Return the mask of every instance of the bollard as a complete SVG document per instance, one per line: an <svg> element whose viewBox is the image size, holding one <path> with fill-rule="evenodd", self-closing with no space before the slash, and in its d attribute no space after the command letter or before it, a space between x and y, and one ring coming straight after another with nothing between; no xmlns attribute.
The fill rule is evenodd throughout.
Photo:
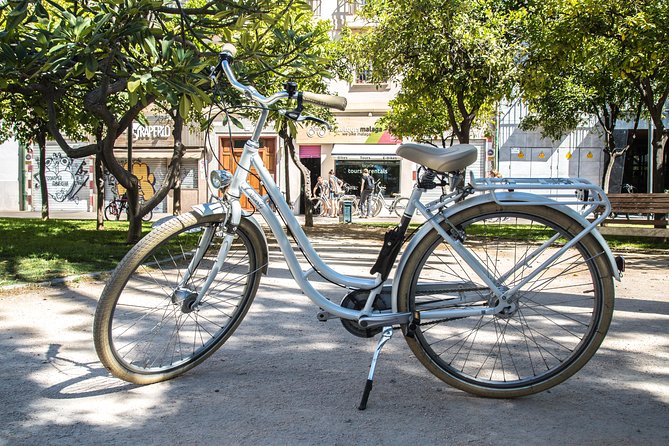
<svg viewBox="0 0 669 446"><path fill-rule="evenodd" d="M351 223L352 221L352 200L346 199L345 198L342 202L343 206L342 213L340 220L340 222L345 223Z"/></svg>

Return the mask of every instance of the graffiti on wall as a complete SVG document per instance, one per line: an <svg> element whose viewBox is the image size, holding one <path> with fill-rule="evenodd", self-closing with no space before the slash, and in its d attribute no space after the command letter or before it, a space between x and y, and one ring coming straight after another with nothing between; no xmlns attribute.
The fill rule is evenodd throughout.
<svg viewBox="0 0 669 446"><path fill-rule="evenodd" d="M151 173L148 165L140 161L133 161L133 174L138 178L140 190L139 194L141 199L144 201L148 200L155 195L155 175ZM112 175L107 172L107 181L110 186L111 191L119 197L125 194L126 190ZM128 166L127 161L123 166L127 170Z"/></svg>
<svg viewBox="0 0 669 446"><path fill-rule="evenodd" d="M70 201L79 202L79 198L77 195L82 188L89 181L89 173L86 168L86 163L84 159L72 159L60 153L54 153L45 158L45 173L48 195L58 202ZM39 171L35 176L35 184L36 188L40 188Z"/></svg>

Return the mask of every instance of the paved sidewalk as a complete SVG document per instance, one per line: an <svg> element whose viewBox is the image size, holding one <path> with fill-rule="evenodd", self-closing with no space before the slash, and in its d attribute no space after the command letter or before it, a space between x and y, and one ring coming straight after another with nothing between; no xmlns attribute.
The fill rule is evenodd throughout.
<svg viewBox="0 0 669 446"><path fill-rule="evenodd" d="M191 372L168 382L139 387L109 377L98 361L93 348L91 328L95 306L103 284L91 282L0 295L0 440L0 446L97 444L126 445L405 445L409 444L432 445L669 445L669 296L666 292L669 256L628 255L628 271L617 289L616 311L611 329L599 352L576 376L547 392L515 400L493 400L474 397L447 386L424 369L408 349L399 332L385 348L379 361L375 384L366 412L357 411L375 342L350 336L335 319L324 323L316 321L317 308L307 300L295 286L279 252L271 250L269 276L263 277L256 301L235 335L214 355ZM312 236L316 249L342 271L365 273L377 255L380 243L378 231L372 240L351 239L342 231L329 231L325 236ZM325 292L334 292L330 285L320 283ZM355 246L355 257L345 248Z"/></svg>

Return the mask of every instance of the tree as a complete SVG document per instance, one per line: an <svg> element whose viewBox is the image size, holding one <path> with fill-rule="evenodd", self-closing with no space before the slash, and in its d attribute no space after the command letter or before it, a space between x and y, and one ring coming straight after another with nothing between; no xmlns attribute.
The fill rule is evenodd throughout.
<svg viewBox="0 0 669 446"><path fill-rule="evenodd" d="M47 9L41 1L0 2L4 30L0 35L0 55L10 62L0 69L0 90L21 94L38 94L42 98L50 133L69 157L79 157L99 153L107 169L127 191L130 214L129 243L137 241L141 235L141 217L164 198L176 180L184 148L180 138L184 122L194 118L210 100L209 67L217 62L218 47L212 41L236 41L248 58L256 58L257 66L247 68L246 77L256 79L260 85L273 73L280 73L283 66L303 66L302 52L311 45L311 36L291 35L290 20L294 11L304 10L306 5L292 1L249 0L238 2L198 2L184 7L179 1L128 0L117 2L88 2L70 1L50 2ZM167 180L153 198L140 207L138 178L124 168L114 154L114 142L142 112L150 106L162 108L174 118L174 149ZM63 97L72 98L88 116L99 121L103 129L100 140L79 148L70 147L63 135L63 115L60 103ZM266 35L279 40L287 35L289 51L269 57L262 53L260 43Z"/></svg>
<svg viewBox="0 0 669 446"><path fill-rule="evenodd" d="M669 134L663 122L669 95L669 60L666 55L669 44L669 3L665 1L645 0L634 0L636 1L617 2L615 37L620 43L624 52L621 60L622 78L631 80L635 85L647 110L655 128L652 140L654 154L652 191L660 193L669 188L669 150L667 146L669 139Z"/></svg>
<svg viewBox="0 0 669 446"><path fill-rule="evenodd" d="M644 106L656 129L653 135L655 168L653 190L657 192L666 189L666 152L667 136L662 119L669 91L669 64L663 54L669 46L669 32L666 26L669 15L669 4L652 0L595 2L591 0L576 2L564 0L548 0L529 4L527 26L524 33L527 51L523 61L523 94L535 114L525 125L530 126L541 125L545 134L555 137L573 130L587 114L596 116L606 138L605 151L611 158L605 170L603 186L607 187L613 160L626 149L615 148L613 133L617 118L633 119L636 128L640 115L640 104Z"/></svg>
<svg viewBox="0 0 669 446"><path fill-rule="evenodd" d="M470 132L475 120L491 112L495 103L511 91L514 69L515 44L512 31L509 27L514 10L503 0L489 0L474 2L457 0L445 2L441 0L383 0L368 3L361 14L372 22L367 32L344 38L344 43L350 54L350 63L360 68L371 65L373 81L397 80L401 85L401 93L391 102L392 110L384 122L396 135L427 139L437 136L444 141L444 132L450 129L462 144L469 142Z"/></svg>
<svg viewBox="0 0 669 446"><path fill-rule="evenodd" d="M522 58L521 95L531 113L521 122L521 128L541 128L542 135L557 139L583 125L589 124L591 116L595 116L605 139L604 152L606 156L602 184L605 190L609 189L611 171L616 158L622 156L629 146L616 147L614 136L617 120L622 118L633 119L637 128L640 115L632 112L639 109L639 98L634 85L621 77L621 60L624 51L620 43L609 34L613 27L615 5L600 3L592 5L587 2L571 2L563 0L552 0L531 5L526 16L524 31L525 52Z"/></svg>

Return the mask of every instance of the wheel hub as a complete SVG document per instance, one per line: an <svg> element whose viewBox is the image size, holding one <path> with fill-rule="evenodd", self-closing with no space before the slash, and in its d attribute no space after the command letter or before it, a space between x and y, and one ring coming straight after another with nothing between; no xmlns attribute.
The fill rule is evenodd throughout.
<svg viewBox="0 0 669 446"><path fill-rule="evenodd" d="M176 289L171 298L173 304L180 306L183 313L190 313L196 309L195 302L197 299L198 293L187 289Z"/></svg>
<svg viewBox="0 0 669 446"><path fill-rule="evenodd" d="M517 295L507 298L506 304L499 312L495 314L497 317L507 319L513 317L519 308ZM495 295L491 293L489 300L489 306L493 307L497 307L499 305L500 299ZM503 286L502 291L506 292L509 289Z"/></svg>

